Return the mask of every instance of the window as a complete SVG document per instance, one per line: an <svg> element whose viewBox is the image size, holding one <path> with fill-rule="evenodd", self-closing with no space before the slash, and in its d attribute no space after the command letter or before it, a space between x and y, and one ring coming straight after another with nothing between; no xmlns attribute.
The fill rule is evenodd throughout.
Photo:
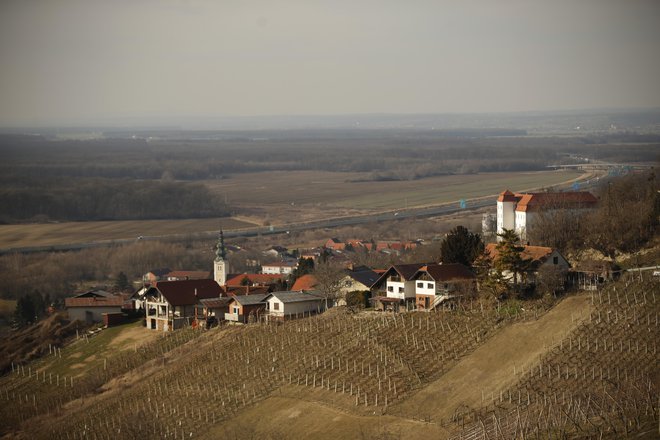
<svg viewBox="0 0 660 440"><path fill-rule="evenodd" d="M388 286L387 288L388 292L393 292L394 290L393 286Z"/></svg>
<svg viewBox="0 0 660 440"><path fill-rule="evenodd" d="M403 293L404 292L404 288L403 287L399 287L398 290L399 293Z"/></svg>
<svg viewBox="0 0 660 440"><path fill-rule="evenodd" d="M427 288L429 289L433 289L434 287L435 286L431 283L427 283Z"/></svg>
<svg viewBox="0 0 660 440"><path fill-rule="evenodd" d="M556 265L558 264L559 260L558 261L558 256L554 256L556 257L553 257L553 264Z"/></svg>
<svg viewBox="0 0 660 440"><path fill-rule="evenodd" d="M239 313L239 307L235 306L233 308L234 314L238 315Z"/></svg>
<svg viewBox="0 0 660 440"><path fill-rule="evenodd" d="M422 282L418 282L417 285L418 288L423 288L424 284Z"/></svg>
<svg viewBox="0 0 660 440"><path fill-rule="evenodd" d="M275 302L273 304L273 310L279 310L279 303Z"/></svg>

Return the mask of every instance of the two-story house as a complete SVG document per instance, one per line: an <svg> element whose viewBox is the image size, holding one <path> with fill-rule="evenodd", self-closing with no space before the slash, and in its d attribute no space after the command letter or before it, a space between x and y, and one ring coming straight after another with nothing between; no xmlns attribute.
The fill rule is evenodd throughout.
<svg viewBox="0 0 660 440"><path fill-rule="evenodd" d="M416 300L417 310L431 310L446 300L456 296L467 294L473 292L476 287L476 276L469 268L461 264L454 263L452 264L430 264L422 267L414 274L412 278L415 284Z"/></svg>
<svg viewBox="0 0 660 440"><path fill-rule="evenodd" d="M391 309L398 311L402 305L407 308L412 307L415 302L416 294L416 286L413 277L420 268L426 264L422 263L415 263L413 264L404 264L392 266L381 275L373 285L374 289L378 290L380 294L372 298L375 307L379 309Z"/></svg>
<svg viewBox="0 0 660 440"><path fill-rule="evenodd" d="M178 329L186 325L191 325L196 320L200 320L204 315L204 308L199 300L210 298L218 298L222 296L223 291L215 280L204 279L198 280L163 281L157 282L148 288L144 296L144 301L146 312L146 320L147 328L156 330L169 331Z"/></svg>
<svg viewBox="0 0 660 440"><path fill-rule="evenodd" d="M247 323L256 321L265 313L266 307L265 299L269 294L250 294L248 295L240 295L232 297L232 298L228 305L228 311L225 315L225 320L230 322Z"/></svg>

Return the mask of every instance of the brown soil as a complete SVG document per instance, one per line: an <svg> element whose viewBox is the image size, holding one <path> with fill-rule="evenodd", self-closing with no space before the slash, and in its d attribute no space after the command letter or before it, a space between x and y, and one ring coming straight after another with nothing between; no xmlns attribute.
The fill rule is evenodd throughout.
<svg viewBox="0 0 660 440"><path fill-rule="evenodd" d="M535 363L549 348L552 343L562 338L578 326L592 308L587 295L565 298L558 305L535 321L514 324L505 328L457 364L439 379L424 388L399 405L390 409L390 413L408 417L418 417L429 414L433 419L448 419L460 408L478 408L482 403L482 397L489 399L491 395L497 395L517 381L518 376L514 375L514 367L519 371L521 367L527 368Z"/></svg>

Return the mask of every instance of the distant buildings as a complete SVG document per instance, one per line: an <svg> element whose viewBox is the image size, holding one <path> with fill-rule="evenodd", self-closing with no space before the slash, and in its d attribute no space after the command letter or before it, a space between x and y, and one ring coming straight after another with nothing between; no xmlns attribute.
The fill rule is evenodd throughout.
<svg viewBox="0 0 660 440"><path fill-rule="evenodd" d="M572 210L581 209L591 209L595 207L598 201L590 192L559 192L537 193L516 193L506 190L499 194L497 201L497 227L496 231L499 235L505 229L514 230L524 241L528 229L539 212L566 209Z"/></svg>

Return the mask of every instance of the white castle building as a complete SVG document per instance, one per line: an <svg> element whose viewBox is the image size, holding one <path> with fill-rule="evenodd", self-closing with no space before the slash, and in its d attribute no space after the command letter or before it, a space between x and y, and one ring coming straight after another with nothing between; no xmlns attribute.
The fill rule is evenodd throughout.
<svg viewBox="0 0 660 440"><path fill-rule="evenodd" d="M499 194L497 201L497 234L502 233L504 229L514 230L524 241L526 237L526 231L540 211L546 211L560 209L590 209L595 207L598 199L590 193L585 191L563 192L531 193L516 193L506 190Z"/></svg>

